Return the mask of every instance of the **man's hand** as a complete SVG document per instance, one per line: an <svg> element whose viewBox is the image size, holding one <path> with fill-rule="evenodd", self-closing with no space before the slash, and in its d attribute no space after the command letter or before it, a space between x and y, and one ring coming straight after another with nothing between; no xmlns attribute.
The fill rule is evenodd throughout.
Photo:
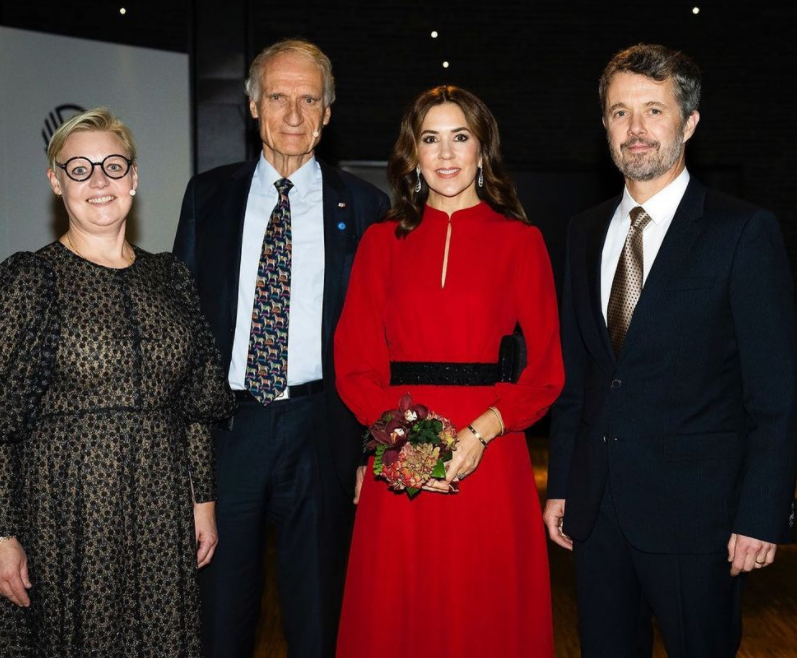
<svg viewBox="0 0 797 658"><path fill-rule="evenodd" d="M551 541L568 550L572 550L573 546L573 540L563 533L562 527L565 510L565 499L547 499L543 516Z"/></svg>
<svg viewBox="0 0 797 658"><path fill-rule="evenodd" d="M731 562L731 575L736 576L743 572L748 572L768 566L774 562L777 550L777 545L772 543L733 533L728 541L728 562Z"/></svg>

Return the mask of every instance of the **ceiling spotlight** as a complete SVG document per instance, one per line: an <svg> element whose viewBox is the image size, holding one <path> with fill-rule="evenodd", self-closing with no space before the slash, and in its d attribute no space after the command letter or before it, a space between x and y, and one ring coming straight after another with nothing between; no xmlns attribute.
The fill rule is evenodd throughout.
<svg viewBox="0 0 797 658"><path fill-rule="evenodd" d="M699 14L700 10L700 8L696 6L694 8L693 6L692 13L695 15Z"/></svg>
<svg viewBox="0 0 797 658"><path fill-rule="evenodd" d="M448 61L444 61L442 64L443 68L449 68L449 63Z"/></svg>
<svg viewBox="0 0 797 658"><path fill-rule="evenodd" d="M438 37L438 33L436 30L431 32L431 38L433 38L433 39Z"/></svg>
<svg viewBox="0 0 797 658"><path fill-rule="evenodd" d="M120 8L119 12L121 15L125 15L127 11L126 8L122 7L123 8Z"/></svg>

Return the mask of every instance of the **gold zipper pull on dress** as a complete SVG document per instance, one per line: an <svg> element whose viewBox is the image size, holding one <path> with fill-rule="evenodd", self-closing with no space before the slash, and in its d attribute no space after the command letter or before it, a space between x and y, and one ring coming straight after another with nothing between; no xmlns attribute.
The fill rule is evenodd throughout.
<svg viewBox="0 0 797 658"><path fill-rule="evenodd" d="M445 246L444 255L441 278L441 288L444 288L446 279L449 253L449 249L452 231L451 214L448 218L448 223Z"/></svg>

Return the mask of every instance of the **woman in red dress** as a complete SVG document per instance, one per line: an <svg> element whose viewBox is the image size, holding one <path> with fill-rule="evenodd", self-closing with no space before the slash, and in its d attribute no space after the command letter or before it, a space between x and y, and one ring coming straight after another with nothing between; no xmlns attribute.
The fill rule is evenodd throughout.
<svg viewBox="0 0 797 658"><path fill-rule="evenodd" d="M358 509L348 570L338 645L338 658L402 658L414 655L491 658L553 658L553 644L547 555L539 502L523 430L541 417L556 398L563 383L555 291L549 260L540 232L529 223L501 161L497 125L488 108L470 92L446 85L422 93L405 116L387 171L397 199L386 220L367 230L359 248L335 342L337 389L361 422L369 426L387 409L395 408L403 393L462 428L446 481L435 481L414 499L392 491L363 467L358 474ZM520 322L527 345L527 364L517 383L499 383L496 372L500 341Z"/></svg>

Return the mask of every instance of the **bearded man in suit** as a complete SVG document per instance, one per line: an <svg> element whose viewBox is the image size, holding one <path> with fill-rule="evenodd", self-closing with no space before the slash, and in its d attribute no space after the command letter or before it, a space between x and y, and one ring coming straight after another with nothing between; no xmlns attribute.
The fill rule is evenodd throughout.
<svg viewBox="0 0 797 658"><path fill-rule="evenodd" d="M201 573L204 642L208 658L251 658L262 593L264 552L267 524L276 525L278 544L277 568L284 629L291 657L325 658L333 655L354 508L352 500L355 473L359 460L361 431L335 390L332 337L342 307L356 245L367 226L382 216L389 206L387 196L368 183L316 160L314 150L331 115L335 87L330 61L317 46L302 40L285 40L266 49L253 61L246 84L251 115L258 120L263 154L255 161L225 166L194 176L186 190L174 250L187 264L196 278L202 305L229 368L229 380L240 406L230 425L215 432L218 487L217 513L219 544L212 566Z"/></svg>
<svg viewBox="0 0 797 658"><path fill-rule="evenodd" d="M735 655L742 637L739 598L743 574L772 564L779 542L790 541L797 451L795 416L797 348L793 286L777 220L770 213L702 186L685 168L685 146L699 125L700 69L685 55L661 46L640 44L617 54L606 67L600 82L601 105L611 156L626 180L623 194L574 218L569 226L567 264L562 299L562 332L567 384L553 411L549 480L545 519L551 540L575 553L582 656L589 658L629 658L650 655L650 612L657 617L670 658L728 658Z"/></svg>

